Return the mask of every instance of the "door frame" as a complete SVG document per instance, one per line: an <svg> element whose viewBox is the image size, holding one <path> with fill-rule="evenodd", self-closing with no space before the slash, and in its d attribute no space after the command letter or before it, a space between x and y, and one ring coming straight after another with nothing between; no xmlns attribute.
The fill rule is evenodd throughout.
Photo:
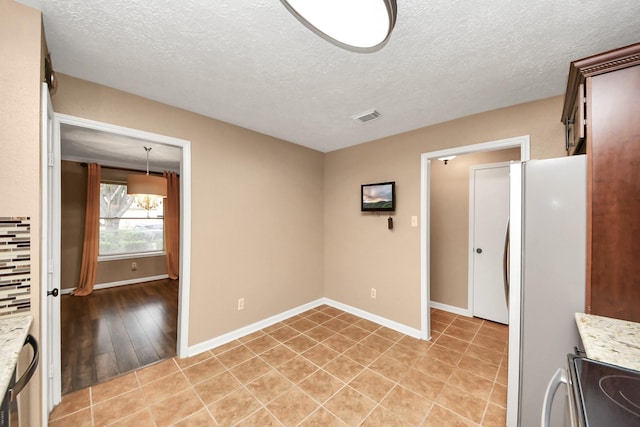
<svg viewBox="0 0 640 427"><path fill-rule="evenodd" d="M191 261L191 142L186 140L54 112L52 109L51 137L46 136L45 128L43 123L42 150L43 159L42 188L42 216L43 220L41 268L44 279L49 271L53 276L54 283L60 284L60 241L61 223L60 219L61 199L61 138L60 125L66 124L149 141L181 148L180 178L180 261L176 352L179 357L186 357L188 353L190 283ZM45 356L43 361L42 378L43 426L47 423L49 413L61 398L60 319L50 319L50 311L47 307L48 281L43 279L41 286L41 337L53 336L50 340L42 343L42 354L52 355L51 360ZM52 301L56 305L59 314L60 299L55 297ZM46 138L51 138L51 149L47 148ZM49 377L53 378L52 391L49 386ZM47 172L52 169L51 183Z"/></svg>
<svg viewBox="0 0 640 427"><path fill-rule="evenodd" d="M468 312L472 317L474 314L474 302L475 282L474 278L475 264L475 258L472 253L474 246L475 220L475 209L473 208L475 205L475 176L474 172L477 170L501 168L503 167L509 170L510 162L497 162L499 163L481 164L473 165L469 167L469 218L468 255ZM507 186L506 196L509 197L509 190Z"/></svg>
<svg viewBox="0 0 640 427"><path fill-rule="evenodd" d="M42 83L41 94L41 189L41 219L40 240L41 244L40 253L40 341L40 365L42 396L41 403L41 425L47 425L49 412L53 407L55 402L61 400L48 390L53 389L50 383L53 379L51 356L56 354L60 357L60 343L52 339L49 316L59 319L59 304L55 304L54 298L48 298L47 292L51 289L59 288L59 274L54 274L56 263L56 258L59 259L59 251L54 250L54 243L60 241L59 236L51 235L60 229L53 226L53 222L60 216L51 210L55 207L49 202L57 197L52 177L54 172L53 166L49 161L53 156L53 107L47 83Z"/></svg>
<svg viewBox="0 0 640 427"><path fill-rule="evenodd" d="M520 148L521 161L530 160L530 135L524 135L516 137L434 151L421 154L421 184L420 193L421 219L420 244L421 298L420 304L421 314L421 338L427 340L431 339L430 328L430 265L429 261L430 257L430 161L449 156L513 148Z"/></svg>

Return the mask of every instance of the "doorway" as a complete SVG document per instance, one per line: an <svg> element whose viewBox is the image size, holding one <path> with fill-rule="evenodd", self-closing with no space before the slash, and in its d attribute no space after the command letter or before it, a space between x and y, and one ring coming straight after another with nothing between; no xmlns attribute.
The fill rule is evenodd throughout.
<svg viewBox="0 0 640 427"><path fill-rule="evenodd" d="M530 139L527 135L518 137L464 146L422 154L421 159L421 224L425 225L421 228L421 338L426 339L431 339L430 309L431 305L431 277L432 271L431 260L431 238L433 233L430 226L432 217L431 206L431 187L432 181L431 177L432 161L451 156L461 156L467 154L487 152L512 148L518 148L520 152L520 160L525 161L530 159ZM457 309L455 313L470 316L468 309ZM449 160L451 166L455 160Z"/></svg>
<svg viewBox="0 0 640 427"><path fill-rule="evenodd" d="M59 287L61 270L60 243L61 212L60 208L61 168L61 126L69 126L117 138L127 138L133 141L150 142L157 145L178 148L180 152L179 170L180 178L180 282L178 294L177 335L176 349L178 356L186 357L188 348L188 305L190 285L191 180L190 145L189 141L71 116L54 113L51 127L47 135L43 135L43 153L48 160L48 173L43 173L43 209L50 225L44 238L48 243L43 249L43 269L55 278L50 281L43 281L43 296L52 291L54 286ZM48 304L43 304L42 319L43 333L51 337L43 348L43 352L48 363L43 366L43 403L46 407L42 417L46 417L53 407L61 401L61 363L60 344L61 336L60 313L60 298L48 298ZM99 156L93 160L101 161Z"/></svg>

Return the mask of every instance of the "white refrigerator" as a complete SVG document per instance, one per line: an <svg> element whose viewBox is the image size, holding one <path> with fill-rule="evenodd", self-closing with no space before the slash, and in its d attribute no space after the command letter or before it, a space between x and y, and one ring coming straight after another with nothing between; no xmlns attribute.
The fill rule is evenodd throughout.
<svg viewBox="0 0 640 427"><path fill-rule="evenodd" d="M568 353L573 353L575 346L579 345L579 337L574 318L574 312L584 312L585 302L586 248L586 155L536 160L512 164L510 168L510 194L509 313L509 341L507 419L507 427L521 427L540 426L542 407L546 386L558 368L563 367ZM553 405L552 426L563 426L566 393L556 393L556 400Z"/></svg>

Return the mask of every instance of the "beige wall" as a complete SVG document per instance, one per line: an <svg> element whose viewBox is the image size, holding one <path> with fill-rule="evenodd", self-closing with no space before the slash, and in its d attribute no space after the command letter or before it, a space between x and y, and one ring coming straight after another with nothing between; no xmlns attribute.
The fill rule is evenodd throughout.
<svg viewBox="0 0 640 427"><path fill-rule="evenodd" d="M431 235L430 258L430 271L431 301L437 302L460 308L468 308L469 217L469 168L474 165L494 163L520 159L520 148L469 154L457 157L446 165L439 161L432 161L430 171L430 198L431 218L430 231Z"/></svg>
<svg viewBox="0 0 640 427"><path fill-rule="evenodd" d="M72 289L77 287L80 275L84 234L84 219L86 203L87 168L76 162L61 161L61 289ZM153 257L141 257L119 260L99 261L96 276L96 285L122 281L139 279L166 274L165 256L157 256ZM119 181L126 181L126 172L102 167L101 178ZM132 261L137 263L137 269L132 272L131 265Z"/></svg>
<svg viewBox="0 0 640 427"><path fill-rule="evenodd" d="M0 216L30 216L35 223L35 230L38 230L39 209L40 143L39 123L40 119L40 14L34 10L8 0L0 0L0 56L2 63L0 70L0 85L2 92L0 99L0 153L3 160L0 169ZM37 241L35 244L34 255L37 255Z"/></svg>
<svg viewBox="0 0 640 427"><path fill-rule="evenodd" d="M420 153L527 134L532 136L532 158L563 156L563 130L559 120L562 96L467 117L323 155L315 151L168 106L87 82L60 75L53 108L59 112L171 136L192 140L193 193L192 218L192 277L189 345L193 345L312 300L323 295L413 327L419 328L419 228L410 228L410 215L420 215ZM0 154L0 216L30 216L36 234L40 229L40 183L39 126L41 51L41 20L39 12L8 0L0 0L0 56L3 66L0 72ZM386 230L386 215L362 215L359 210L359 187L361 183L396 180L398 204L394 231ZM39 270L40 239L32 240L32 288L40 289ZM40 380L36 374L30 388L32 413L39 412ZM39 293L31 293L34 318L33 334L39 339ZM245 311L235 311L238 297L246 297ZM378 299L369 298L369 288L377 287Z"/></svg>
<svg viewBox="0 0 640 427"><path fill-rule="evenodd" d="M325 296L415 328L420 328L420 228L410 228L410 216L420 216L420 153L526 135L531 135L531 158L563 157L563 127L560 121L563 97L559 96L538 101L474 115L329 153L325 157ZM359 207L359 193L361 183L396 181L398 202L393 231L386 229L386 215L361 214ZM370 298L370 287L377 288L377 299Z"/></svg>
<svg viewBox="0 0 640 427"><path fill-rule="evenodd" d="M0 216L27 216L31 218L31 305L34 322L31 332L40 342L39 296L40 282L40 197L40 87L42 62L41 51L41 17L40 12L9 0L0 0L0 103ZM29 403L32 425L38 425L40 394L40 369L31 380L28 391L21 393L22 403Z"/></svg>
<svg viewBox="0 0 640 427"><path fill-rule="evenodd" d="M192 141L192 248L189 345L194 345L316 299L323 295L323 154L315 151L199 115L64 75L58 75L58 90L53 98L54 111ZM245 298L245 310L237 311L237 300L240 296Z"/></svg>

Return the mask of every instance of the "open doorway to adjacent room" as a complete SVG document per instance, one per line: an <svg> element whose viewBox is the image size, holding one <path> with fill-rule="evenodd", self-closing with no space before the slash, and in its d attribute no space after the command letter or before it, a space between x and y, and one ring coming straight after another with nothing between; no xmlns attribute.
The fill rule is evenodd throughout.
<svg viewBox="0 0 640 427"><path fill-rule="evenodd" d="M486 165L500 166L509 161L529 161L529 136L508 139L426 153L422 155L421 211L423 228L421 237L422 329L422 338L430 338L434 346L450 348L459 353L460 363L468 365L480 381L495 380L494 391L506 407L509 360L508 344L513 335L508 326L474 310L474 294L483 289L473 283L478 279L474 275L476 250L481 247L476 241L477 236L474 230L473 206L487 201L476 200L483 192L474 192L474 170L493 169ZM500 217L500 236L495 236L494 255L502 269L505 230L504 218ZM510 314L519 313L519 307L509 307ZM499 304L504 304L504 295L500 294ZM499 286L503 283L500 273Z"/></svg>
<svg viewBox="0 0 640 427"><path fill-rule="evenodd" d="M47 235L46 260L50 278L45 282L45 291L60 289L60 298L47 298L43 329L48 332L43 351L49 361L45 399L49 410L60 401L61 395L109 380L120 375L177 355L184 356L187 352L189 271L190 259L190 145L188 141L60 114L53 114L49 151L49 171L43 182L46 187ZM175 172L179 178L178 266L173 279L169 278L166 262L164 198L145 204L126 192L127 174L152 173ZM100 246L95 284L92 293L86 296L72 296L71 292L77 286L83 249L88 163L100 163L100 200L110 197L121 206L108 214L100 213ZM144 147L152 147L149 168L146 163L147 152ZM107 228L118 236L107 239Z"/></svg>
<svg viewBox="0 0 640 427"><path fill-rule="evenodd" d="M518 137L426 153L422 155L421 212L423 227L421 231L421 285L423 300L421 305L422 333L423 338L432 337L433 330L428 308L435 308L470 317L473 316L473 302L469 276L470 248L469 205L470 198L469 187L470 183L469 172L472 165L503 162L510 160L529 160L529 136Z"/></svg>

